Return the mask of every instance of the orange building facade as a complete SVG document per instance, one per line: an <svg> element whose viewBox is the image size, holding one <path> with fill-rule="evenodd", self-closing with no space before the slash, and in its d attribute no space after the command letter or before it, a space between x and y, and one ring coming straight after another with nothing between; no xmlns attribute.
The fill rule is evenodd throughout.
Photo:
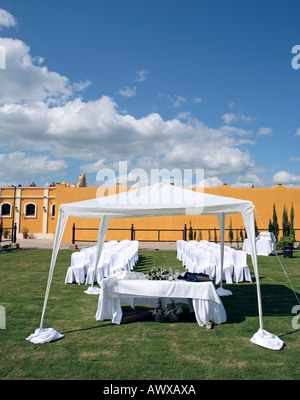
<svg viewBox="0 0 300 400"><path fill-rule="evenodd" d="M121 185L108 189L93 187L73 186L64 183L46 187L0 187L0 214L3 230L7 228L11 232L12 225L16 224L16 233L17 239L23 237L24 228L28 230L29 238L48 239L54 238L58 211L61 204L79 201L129 190ZM217 216L196 216L178 216L111 219L106 240L116 239L114 240L131 239L133 232L135 240L146 241L175 241L184 238L184 231L188 234L191 225L197 240L206 239L219 240ZM268 230L269 220L273 218L273 205L275 204L279 227L282 230L282 218L284 206L287 208L289 218L292 205L294 209L294 225L296 240L300 242L300 188L287 188L281 185L270 188L234 188L226 185L216 188L205 188L204 191L209 194L248 200L252 201L256 210L256 223L259 230ZM63 238L63 242L71 242L73 237L73 227L75 223L75 241L96 241L100 219L69 218ZM234 242L238 232L245 227L240 214L226 216L225 230L231 225L234 232ZM225 233L225 240L228 240L228 233ZM278 237L283 235L281 230Z"/></svg>

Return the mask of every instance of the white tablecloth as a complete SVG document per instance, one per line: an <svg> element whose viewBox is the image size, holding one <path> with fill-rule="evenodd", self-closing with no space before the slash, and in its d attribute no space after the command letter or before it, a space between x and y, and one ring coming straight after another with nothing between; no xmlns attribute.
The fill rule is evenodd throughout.
<svg viewBox="0 0 300 400"><path fill-rule="evenodd" d="M268 256L272 253L272 242L268 240L258 240L256 241L257 255L261 255Z"/></svg>
<svg viewBox="0 0 300 400"><path fill-rule="evenodd" d="M274 245L271 240L265 239L256 239L256 247L257 255L269 256L271 254L276 254L275 246ZM250 244L248 243L248 239L244 239L243 248L244 252L245 250L247 254L251 254L250 248Z"/></svg>
<svg viewBox="0 0 300 400"><path fill-rule="evenodd" d="M122 315L121 302L125 302L133 306L136 304L145 304L156 305L159 301L167 298L176 302L186 302L187 299L191 299L197 322L202 327L206 322L211 321L215 324L225 323L227 319L225 309L221 300L216 291L212 282L188 282L184 280L164 281L166 280L159 281L143 279L143 274L133 275L137 273L127 273L127 275L113 275L103 280L101 284L101 289L96 316L96 320L104 320L108 319L117 324L121 324Z"/></svg>

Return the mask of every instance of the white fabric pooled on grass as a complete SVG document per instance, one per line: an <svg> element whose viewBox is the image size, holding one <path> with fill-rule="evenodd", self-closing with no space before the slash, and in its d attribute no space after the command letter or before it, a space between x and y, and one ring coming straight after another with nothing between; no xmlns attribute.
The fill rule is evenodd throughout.
<svg viewBox="0 0 300 400"><path fill-rule="evenodd" d="M55 341L64 337L65 336L61 334L52 328L47 328L43 329L36 329L34 334L32 334L28 337L25 339L35 344L47 343L48 342Z"/></svg>
<svg viewBox="0 0 300 400"><path fill-rule="evenodd" d="M266 348L273 350L280 350L285 344L283 341L273 334L270 333L262 329L259 329L256 334L254 334L250 341L253 343Z"/></svg>

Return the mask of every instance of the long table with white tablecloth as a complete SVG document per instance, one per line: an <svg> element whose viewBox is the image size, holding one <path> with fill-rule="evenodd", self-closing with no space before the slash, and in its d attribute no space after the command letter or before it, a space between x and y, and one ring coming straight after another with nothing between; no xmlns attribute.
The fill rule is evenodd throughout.
<svg viewBox="0 0 300 400"><path fill-rule="evenodd" d="M127 303L133 307L136 304L147 304L154 305L161 301L166 303L168 299L177 302L185 302L188 298L191 301L197 322L201 326L205 325L208 321L218 324L225 323L227 319L225 309L222 302L215 289L213 282L209 281L199 282L189 282L182 279L170 280L151 280L144 278L144 274L132 272L127 272L110 276L101 282L101 291L99 297L96 319L102 321L108 319L117 324L121 324L122 314L121 302Z"/></svg>

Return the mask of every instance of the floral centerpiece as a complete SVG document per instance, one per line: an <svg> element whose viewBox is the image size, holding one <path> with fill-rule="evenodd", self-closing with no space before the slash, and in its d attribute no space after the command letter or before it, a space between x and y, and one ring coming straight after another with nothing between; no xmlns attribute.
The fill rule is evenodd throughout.
<svg viewBox="0 0 300 400"><path fill-rule="evenodd" d="M161 268L153 268L146 274L146 278L150 280L167 280L169 276L169 274L165 269Z"/></svg>

